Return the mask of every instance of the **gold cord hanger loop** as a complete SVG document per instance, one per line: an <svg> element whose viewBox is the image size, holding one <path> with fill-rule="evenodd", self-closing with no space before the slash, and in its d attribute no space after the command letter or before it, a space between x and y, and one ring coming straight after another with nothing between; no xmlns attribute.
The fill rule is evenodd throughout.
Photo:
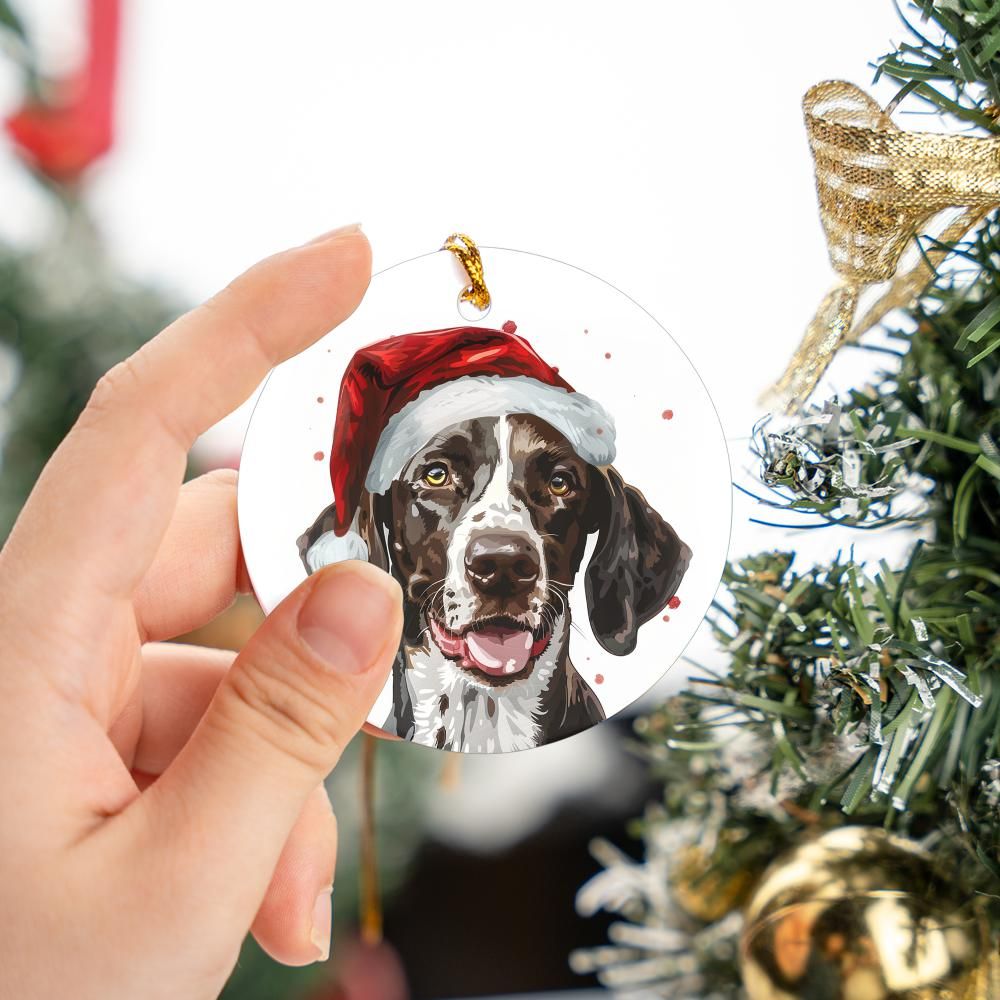
<svg viewBox="0 0 1000 1000"><path fill-rule="evenodd" d="M454 233L445 240L442 248L452 251L461 263L471 283L460 293L460 300L469 302L477 309L484 312L489 308L491 301L490 293L485 282L484 269L479 249L469 235Z"/></svg>
<svg viewBox="0 0 1000 1000"><path fill-rule="evenodd" d="M366 732L362 737L361 801L361 817L360 900L360 929L362 941L372 948L381 942L383 930L383 915L380 891L375 825L375 762L377 739Z"/></svg>

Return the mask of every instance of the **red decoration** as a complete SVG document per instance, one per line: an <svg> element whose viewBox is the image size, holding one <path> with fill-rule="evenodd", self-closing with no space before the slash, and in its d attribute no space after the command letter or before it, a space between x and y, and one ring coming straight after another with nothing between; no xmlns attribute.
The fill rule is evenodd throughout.
<svg viewBox="0 0 1000 1000"><path fill-rule="evenodd" d="M677 608L682 604L680 598L675 595L669 599L668 603L668 607L673 610Z"/></svg>
<svg viewBox="0 0 1000 1000"><path fill-rule="evenodd" d="M674 412L670 409L665 409L662 414L662 418L666 420L673 420Z"/></svg>
<svg viewBox="0 0 1000 1000"><path fill-rule="evenodd" d="M120 20L120 0L88 0L88 49L85 64L76 74L55 84L57 99L49 103L29 103L5 122L6 130L23 154L45 175L55 180L70 182L76 180L84 170L109 150L113 140L113 117Z"/></svg>

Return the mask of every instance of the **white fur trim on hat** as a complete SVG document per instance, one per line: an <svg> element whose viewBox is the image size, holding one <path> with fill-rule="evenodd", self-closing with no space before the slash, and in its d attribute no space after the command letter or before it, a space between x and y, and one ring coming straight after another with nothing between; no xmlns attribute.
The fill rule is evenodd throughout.
<svg viewBox="0 0 1000 1000"><path fill-rule="evenodd" d="M613 419L599 403L583 394L547 384L527 376L465 376L425 390L390 418L380 437L366 478L366 488L373 494L384 494L403 468L434 434L458 422L478 418L495 418L511 414L529 414L544 420L564 435L581 458L596 466L609 465L615 458L615 431Z"/></svg>
<svg viewBox="0 0 1000 1000"><path fill-rule="evenodd" d="M369 555L368 547L360 534L354 530L350 530L342 536L337 536L334 531L324 532L307 550L305 560L311 572L315 572L324 566L346 560L368 561Z"/></svg>

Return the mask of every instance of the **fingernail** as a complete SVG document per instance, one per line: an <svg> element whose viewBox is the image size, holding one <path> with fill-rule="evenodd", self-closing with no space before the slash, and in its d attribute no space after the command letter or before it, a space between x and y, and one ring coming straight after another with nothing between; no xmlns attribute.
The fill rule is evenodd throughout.
<svg viewBox="0 0 1000 1000"><path fill-rule="evenodd" d="M338 564L327 569L319 575L299 614L298 624L300 636L312 650L332 668L338 672L358 674L368 670L387 644L386 625L394 620L401 601L401 592L395 580L383 571L366 563L350 561Z"/></svg>
<svg viewBox="0 0 1000 1000"><path fill-rule="evenodd" d="M333 886L322 889L315 902L312 913L312 925L310 935L311 942L316 946L319 956L317 961L322 962L327 961L330 955L331 944L333 909L332 900Z"/></svg>
<svg viewBox="0 0 1000 1000"><path fill-rule="evenodd" d="M361 223L355 223L339 227L322 234L307 242L305 245L309 246L361 232Z"/></svg>

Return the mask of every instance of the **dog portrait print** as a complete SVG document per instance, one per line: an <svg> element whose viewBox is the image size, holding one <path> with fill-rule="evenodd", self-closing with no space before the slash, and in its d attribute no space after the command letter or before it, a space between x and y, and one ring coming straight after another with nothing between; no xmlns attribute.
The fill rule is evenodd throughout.
<svg viewBox="0 0 1000 1000"><path fill-rule="evenodd" d="M592 636L607 653L626 658L635 649L640 628L663 611L679 586L693 554L667 521L615 468L615 426L612 416L594 399L575 390L507 322L501 330L461 327L395 336L357 351L342 378L330 455L333 501L298 538L298 551L307 573L343 559L365 559L395 576L404 591L404 630L392 676L392 709L383 729L429 747L468 752L497 752L529 748L562 739L605 719L600 699L572 664L570 593L583 587Z"/></svg>

